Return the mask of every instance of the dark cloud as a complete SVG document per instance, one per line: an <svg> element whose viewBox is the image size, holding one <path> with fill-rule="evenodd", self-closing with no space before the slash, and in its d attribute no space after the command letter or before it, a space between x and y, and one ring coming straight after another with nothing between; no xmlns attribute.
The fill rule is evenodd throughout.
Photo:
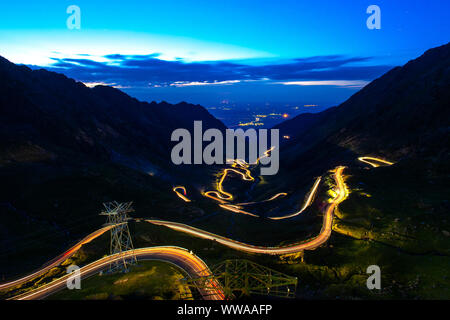
<svg viewBox="0 0 450 320"><path fill-rule="evenodd" d="M54 62L49 69L53 71L64 73L68 76L84 82L103 82L126 86L146 86L150 83L154 85L169 85L175 82L209 82L233 80L258 80L263 79L292 81L325 80L372 80L389 70L392 66L382 65L370 65L371 57L350 57L338 55L301 58L283 62L269 63L262 65L255 65L225 61L211 62L196 62L188 63L178 59L174 61L166 61L158 59L159 53L147 55L127 55L113 54L105 56L108 62L99 62L85 58L80 59L66 58L53 58Z"/></svg>

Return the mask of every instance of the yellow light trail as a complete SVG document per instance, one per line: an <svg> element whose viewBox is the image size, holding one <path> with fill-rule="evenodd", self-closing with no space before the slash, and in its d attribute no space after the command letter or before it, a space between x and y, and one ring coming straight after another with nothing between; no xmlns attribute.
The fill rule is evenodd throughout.
<svg viewBox="0 0 450 320"><path fill-rule="evenodd" d="M240 167L245 169L249 167L250 165L245 160L241 159L228 159L227 162L232 162L232 167L240 166ZM269 156L269 153L275 149L275 146L272 146L272 147L265 151L262 156L258 157L254 165L258 165L261 159L262 159Z"/></svg>
<svg viewBox="0 0 450 320"><path fill-rule="evenodd" d="M186 202L191 202L191 200L186 197L187 191L186 193L186 188L183 186L177 186L173 188L173 190L177 195L180 198ZM182 194L177 190L179 189L184 193Z"/></svg>
<svg viewBox="0 0 450 320"><path fill-rule="evenodd" d="M76 252L85 244L90 242L94 239L100 236L112 228L118 225L110 225L102 228L90 234L76 244L68 250L55 258L46 263L44 267L28 275L18 279L4 283L0 284L0 290L4 290L21 284L31 280L42 275L51 269L59 265L64 261L72 256Z"/></svg>
<svg viewBox="0 0 450 320"><path fill-rule="evenodd" d="M224 191L223 187L223 183L228 175L229 172L233 172L241 176L243 180L248 181L252 181L256 180L252 177L250 169L249 171L248 169L250 165L243 159L230 160L230 159L226 162L232 162L231 166L234 168L240 167L239 168L245 171L243 172L239 171L235 169L228 168L223 170L221 177L217 185L217 191L208 191L203 194L205 196L213 199L225 205L227 199L229 201L233 199L233 195L229 193ZM272 147L264 152L262 156L257 158L256 163L257 165L261 159L270 155L268 154L276 147L272 146Z"/></svg>
<svg viewBox="0 0 450 320"><path fill-rule="evenodd" d="M247 215L249 215L255 217L259 217L259 216L249 212L243 210L242 211L240 207L236 205L226 204L219 204L219 206L227 210L237 213L241 213Z"/></svg>
<svg viewBox="0 0 450 320"><path fill-rule="evenodd" d="M269 217L269 219L275 220L279 220L291 218L296 216L302 213L308 207L309 207L312 202L313 199L317 189L320 183L321 179L321 177L318 177L315 182L310 192L308 197L303 206L298 212L292 213L292 214L280 217Z"/></svg>
<svg viewBox="0 0 450 320"><path fill-rule="evenodd" d="M248 181L252 181L255 179L251 176L251 172L247 169L251 166L244 160L240 159L228 160L233 168L239 168L245 171L243 172L233 169L225 168L217 185L217 191L206 191L203 195L219 202L219 206L222 208L235 213L240 213L255 217L260 217L253 213L243 210L241 206L265 202L272 201L282 196L286 196L288 194L283 192L275 195L268 199L258 202L252 202L232 204L227 202L233 200L233 195L223 190L223 184L229 172L234 172L241 175L242 179ZM269 218L274 220L278 220L290 218L298 215L304 211L311 203L321 179L319 176L316 181L311 190L308 198L305 202L304 205L300 211L287 215L288 216ZM256 163L257 165L262 158L269 156L269 153L276 147L272 146L270 149L266 150L262 156L257 159Z"/></svg>
<svg viewBox="0 0 450 320"><path fill-rule="evenodd" d="M213 300L221 300L225 299L223 291L219 283L213 278L210 270L206 264L202 259L183 248L171 246L159 246L155 247L140 248L104 257L85 266L80 269L81 280L93 275L107 268L113 262L134 256L139 260L158 260L170 263L184 270L190 278L206 277L210 285L206 288L199 290L204 299ZM70 273L60 278L56 279L49 283L11 298L11 300L27 300L42 299L48 296L66 288L66 281L71 277Z"/></svg>
<svg viewBox="0 0 450 320"><path fill-rule="evenodd" d="M225 204L229 201L233 199L233 195L223 190L223 183L228 175L229 172L233 172L241 176L243 180L248 181L255 181L254 177L251 176L251 171L247 169L251 166L243 159L238 159L234 160L228 159L227 162L232 162L231 167L223 170L221 177L217 185L217 191L207 191L203 193L203 195L221 203L221 204ZM276 147L273 146L264 152L262 156L257 158L256 163L257 165L261 159L267 157L271 151ZM184 187L180 186L173 189L179 197L186 201L185 199L191 201L184 196L175 190L178 188L182 188L185 196L186 194ZM229 210L235 212L239 212L234 209L228 205L224 205L223 207ZM231 169L234 168L239 168L245 171L243 172L236 169Z"/></svg>
<svg viewBox="0 0 450 320"><path fill-rule="evenodd" d="M278 198L279 197L283 197L287 195L287 193L283 193L285 192L276 194L270 198L265 200L263 200L263 202L272 201Z"/></svg>
<svg viewBox="0 0 450 320"><path fill-rule="evenodd" d="M339 166L334 171L334 178L338 189L336 193L336 197L328 205L324 216L322 228L318 236L308 240L289 245L283 246L270 247L256 246L240 242L218 235L193 227L179 223L159 220L144 220L152 224L165 226L174 230L190 234L197 237L210 240L215 241L231 248L241 251L253 253L257 253L275 255L294 253L305 250L311 250L316 248L328 240L331 233L334 211L338 204L342 202L347 197L348 193L346 186L343 180L342 173L345 167Z"/></svg>
<svg viewBox="0 0 450 320"><path fill-rule="evenodd" d="M204 192L203 195L219 202L223 204L228 203L222 199L221 200L222 196L219 192L215 191L206 191L208 192Z"/></svg>
<svg viewBox="0 0 450 320"><path fill-rule="evenodd" d="M327 241L331 233L333 216L335 208L346 198L348 192L342 177L342 172L345 167L337 167L334 172L334 178L338 188L336 196L328 206L325 213L322 227L318 236L308 240L285 246L269 247L256 246L240 242L189 226L178 223L158 220L145 220L156 225L161 225L202 238L212 240L237 250L248 252L275 255L299 252L305 250L310 250L315 248ZM182 258L180 263L196 267L197 275L201 275L209 276L210 272L205 263L198 257L193 258L183 253L177 253L167 254L166 247L152 247L136 249L120 254L105 257L81 268L82 277L86 277L102 270L108 265L118 259L123 259L123 254L130 255L135 255L138 259L147 257L151 254L160 254L165 255L163 261L172 259L176 257ZM110 229L115 226L109 226L100 229L89 235L66 252L54 259L45 267L40 270L20 279L6 283L0 285L0 289L7 289L33 279L43 274L52 268L60 264L80 249L82 245L91 241ZM69 274L62 277L42 286L15 297L12 299L37 299L45 297L64 288ZM216 280L212 279L213 294L207 293L213 299L223 299L224 297L222 290ZM232 205L231 209L240 209L240 206ZM281 194L276 194L272 199ZM319 185L317 179L315 185Z"/></svg>
<svg viewBox="0 0 450 320"><path fill-rule="evenodd" d="M242 206L255 204L272 201L280 197L283 197L287 195L287 193L278 193L268 199L258 202L249 202L245 203L229 204L222 200L214 197L214 199L220 202L219 206L224 209L228 210L235 213L240 213L248 215L255 217L260 217L253 213L243 210L242 211ZM267 217L270 219L275 220L279 220L291 218L296 216L300 214L308 208L311 204L313 199L321 180L321 177L318 177L310 191L308 196L304 203L302 208L298 211L294 213L285 216L277 217ZM216 191L210 191L210 193L215 193L219 195ZM209 197L212 198L211 194L208 194Z"/></svg>
<svg viewBox="0 0 450 320"><path fill-rule="evenodd" d="M217 191L208 191L204 193L204 195L218 201L222 203L224 203L223 199L224 200L231 200L233 199L233 195L223 190L223 183L229 172L234 172L242 176L242 179L248 181L252 181L255 179L251 176L251 172L247 169L245 169L245 173L242 172L235 169L232 169L228 168L223 170L223 173L217 185Z"/></svg>
<svg viewBox="0 0 450 320"><path fill-rule="evenodd" d="M363 157L359 157L358 160L362 162L366 163L372 166L373 167L378 167L381 165L376 162L378 162L388 165L392 165L395 163L389 161L378 158L365 156ZM373 162L374 160L375 162Z"/></svg>

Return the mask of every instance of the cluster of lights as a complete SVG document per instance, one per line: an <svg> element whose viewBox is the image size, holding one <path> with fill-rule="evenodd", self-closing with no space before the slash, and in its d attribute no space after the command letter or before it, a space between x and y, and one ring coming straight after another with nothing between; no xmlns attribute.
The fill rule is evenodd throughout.
<svg viewBox="0 0 450 320"><path fill-rule="evenodd" d="M252 122L243 123L239 123L239 126L261 126L265 124L261 122L256 122L250 121Z"/></svg>

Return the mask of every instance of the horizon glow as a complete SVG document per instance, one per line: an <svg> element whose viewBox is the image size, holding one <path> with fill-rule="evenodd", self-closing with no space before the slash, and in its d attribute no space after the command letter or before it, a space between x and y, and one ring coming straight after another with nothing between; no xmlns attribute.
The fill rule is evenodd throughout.
<svg viewBox="0 0 450 320"><path fill-rule="evenodd" d="M140 99L173 102L186 101L212 107L220 106L222 101L229 101L228 106L235 108L254 108L258 106L273 106L281 110L286 105L319 105L319 110L338 104L394 66L402 65L430 48L448 43L450 28L447 18L450 3L435 0L426 2L401 0L395 1L382 0L371 2L360 0L325 1L321 0L315 2L287 0L281 4L275 1L194 1L180 0L169 2L128 0L126 4L103 0L95 1L68 1L45 0L37 2L4 2L0 14L0 54L14 63L30 65L34 68L41 67L64 74L88 85L103 84L114 86ZM366 10L371 3L381 7L381 30L369 30L366 25L367 15ZM78 5L81 11L81 30L69 30L65 24L69 15L65 12L69 5Z"/></svg>

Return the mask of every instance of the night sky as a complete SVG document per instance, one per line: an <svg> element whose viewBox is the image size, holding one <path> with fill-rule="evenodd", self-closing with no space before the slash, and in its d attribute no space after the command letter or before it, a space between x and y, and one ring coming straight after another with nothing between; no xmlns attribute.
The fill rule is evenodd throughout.
<svg viewBox="0 0 450 320"><path fill-rule="evenodd" d="M142 100L177 102L184 101L201 104L230 124L223 114L227 112L243 119L255 112L277 112L292 115L307 111L315 112L342 102L369 82L392 68L420 55L427 49L449 42L450 28L447 18L450 7L450 1L426 1L361 1L357 0L337 1L247 1L243 0L209 1L67 1L55 0L51 1L3 1L0 13L0 54L13 62L60 72L91 86L98 84L112 85ZM366 25L368 5L377 4L381 10L381 30L369 30ZM75 4L81 9L81 29L67 29L67 6Z"/></svg>

